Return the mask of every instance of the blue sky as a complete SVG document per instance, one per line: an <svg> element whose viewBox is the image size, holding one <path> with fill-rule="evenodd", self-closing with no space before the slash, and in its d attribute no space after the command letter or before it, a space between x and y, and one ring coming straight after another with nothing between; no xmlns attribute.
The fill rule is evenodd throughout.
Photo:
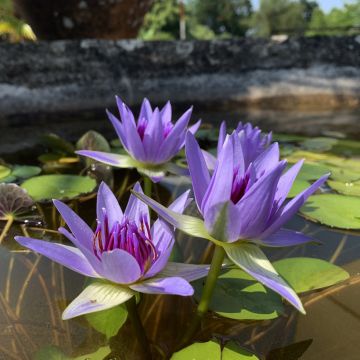
<svg viewBox="0 0 360 360"><path fill-rule="evenodd" d="M336 7L341 7L343 6L345 2L350 2L352 1L336 0L317 0L318 5L319 4L323 11L328 12L333 8ZM252 0L252 2L256 10L258 8L260 1L261 0Z"/></svg>

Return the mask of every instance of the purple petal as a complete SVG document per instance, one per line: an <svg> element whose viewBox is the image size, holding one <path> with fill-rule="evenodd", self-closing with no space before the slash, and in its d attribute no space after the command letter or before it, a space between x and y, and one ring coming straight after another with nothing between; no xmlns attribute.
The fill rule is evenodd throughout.
<svg viewBox="0 0 360 360"><path fill-rule="evenodd" d="M151 105L148 99L146 98L145 97L142 103L138 120L140 120L144 118L147 120L151 119L153 111L152 110Z"/></svg>
<svg viewBox="0 0 360 360"><path fill-rule="evenodd" d="M224 203L230 200L233 180L233 173L234 169L233 158L233 136L228 136L225 142L221 152L219 156L216 168L209 184L203 198L201 205L201 211L204 217L208 209L219 203Z"/></svg>
<svg viewBox="0 0 360 360"><path fill-rule="evenodd" d="M127 206L124 214L130 219L134 221L139 225L140 223L140 218L141 216L145 216L145 217L149 223L149 210L147 205L142 201L132 194L131 194L129 198ZM134 186L133 191L143 194L143 191L138 181Z"/></svg>
<svg viewBox="0 0 360 360"><path fill-rule="evenodd" d="M325 183L330 174L326 174L294 198L283 207L278 210L276 214L272 218L270 224L266 230L258 237L263 238L267 238L273 233L280 229L285 223L293 217L302 205L306 202L307 198L313 194L321 185Z"/></svg>
<svg viewBox="0 0 360 360"><path fill-rule="evenodd" d="M173 262L169 262L159 275L161 277L168 277L177 276L185 279L190 282L205 277L208 273L210 269L210 265L198 265L178 263Z"/></svg>
<svg viewBox="0 0 360 360"><path fill-rule="evenodd" d="M130 288L136 291L144 293L153 294L165 294L185 296L189 296L193 295L194 291L191 285L184 279L180 277L168 277L164 278L153 278L134 285L130 285Z"/></svg>
<svg viewBox="0 0 360 360"><path fill-rule="evenodd" d="M209 152L204 150L201 150L203 156L206 164L207 169L211 172L213 172L216 166L217 160L217 158Z"/></svg>
<svg viewBox="0 0 360 360"><path fill-rule="evenodd" d="M161 245L161 250L160 254L158 258L152 265L145 275L144 278L151 278L158 274L165 266L166 265L171 254L174 242L175 242L174 235L167 234L165 231L158 239L160 239L158 241Z"/></svg>
<svg viewBox="0 0 360 360"><path fill-rule="evenodd" d="M241 223L241 238L253 237L257 237L264 229L271 212L278 182L281 174L286 164L285 162L280 162L276 168L269 172L254 184L240 201L237 205L240 213L242 214L239 220Z"/></svg>
<svg viewBox="0 0 360 360"><path fill-rule="evenodd" d="M259 241L260 245L272 247L280 247L293 246L303 244L309 242L314 241L314 239L310 237L303 234L303 233L291 230L285 229L280 229L280 230L266 238Z"/></svg>
<svg viewBox="0 0 360 360"><path fill-rule="evenodd" d="M123 303L135 295L133 291L126 287L122 287L115 284L107 283L102 281L100 282L94 282L89 285L81 292L79 296L70 303L63 313L62 319L65 320L89 313L105 310L116 306Z"/></svg>
<svg viewBox="0 0 360 360"><path fill-rule="evenodd" d="M77 248L57 243L52 243L31 238L19 236L15 236L15 240L23 246L43 255L52 260L74 271L86 276L93 277L99 277L99 276L92 267L81 251Z"/></svg>
<svg viewBox="0 0 360 360"><path fill-rule="evenodd" d="M171 122L172 118L172 109L170 101L167 101L167 102L161 111L160 114L161 120L162 118L163 125L165 125L170 122Z"/></svg>
<svg viewBox="0 0 360 360"><path fill-rule="evenodd" d="M76 154L88 157L95 160L115 167L124 168L131 168L135 167L134 160L128 156L127 155L123 155L112 153L103 152L97 151L85 150L75 151Z"/></svg>
<svg viewBox="0 0 360 360"><path fill-rule="evenodd" d="M125 136L123 126L119 119L114 116L110 111L106 110L107 115L115 130L124 148L128 150L127 141L127 140Z"/></svg>
<svg viewBox="0 0 360 360"><path fill-rule="evenodd" d="M200 118L194 125L190 126L187 130L187 132L190 132L191 134L196 135L195 134L199 128L201 124L202 120ZM179 148L179 150L185 146L186 134L187 133L183 133L181 136L182 140L180 141L178 146Z"/></svg>
<svg viewBox="0 0 360 360"><path fill-rule="evenodd" d="M277 190L275 196L275 201L277 202L277 206L280 207L283 203L292 187L293 183L295 180L303 164L304 160L301 160L298 162L289 169L285 174L281 176L279 181Z"/></svg>
<svg viewBox="0 0 360 360"><path fill-rule="evenodd" d="M287 300L302 313L306 313L299 298L295 292L280 276L258 246L251 244L243 244L241 245L225 246L225 251L231 260L242 269L257 280L282 296Z"/></svg>
<svg viewBox="0 0 360 360"><path fill-rule="evenodd" d="M102 181L99 188L97 198L97 218L102 224L104 221L104 213L103 209L105 209L107 215L108 223L111 230L116 221L117 222L121 222L123 215L122 211L118 202L115 196L108 186Z"/></svg>
<svg viewBox="0 0 360 360"><path fill-rule="evenodd" d="M221 125L220 125L218 141L217 148L217 155L219 156L220 153L224 143L226 136L227 127L226 126L226 122L224 121L222 121Z"/></svg>
<svg viewBox="0 0 360 360"><path fill-rule="evenodd" d="M159 144L161 144L163 139L163 125L160 116L159 110L160 109L156 108L153 113L145 130L143 142L146 158L146 162L153 163L158 163L159 159L156 157L159 152Z"/></svg>
<svg viewBox="0 0 360 360"><path fill-rule="evenodd" d="M265 173L271 170L276 166L278 165L280 156L279 147L278 143L274 143L270 146L264 151L254 160L253 164L256 171L257 179Z"/></svg>
<svg viewBox="0 0 360 360"><path fill-rule="evenodd" d="M206 165L205 160L198 144L192 134L188 132L186 136L186 149L185 147L187 161L190 173L195 199L199 209L201 208L201 205L208 186L210 182L210 177L209 172Z"/></svg>
<svg viewBox="0 0 360 360"><path fill-rule="evenodd" d="M103 269L104 277L113 282L121 284L128 284L134 282L139 279L141 275L141 271L138 263L134 257L127 252L123 250L119 249L115 249L111 251L102 252L101 259L103 265Z"/></svg>
<svg viewBox="0 0 360 360"><path fill-rule="evenodd" d="M71 209L65 204L58 200L52 200L55 206L68 226L74 237L73 241L74 245L82 251L84 250L88 252L92 250L92 241L94 234L90 227Z"/></svg>

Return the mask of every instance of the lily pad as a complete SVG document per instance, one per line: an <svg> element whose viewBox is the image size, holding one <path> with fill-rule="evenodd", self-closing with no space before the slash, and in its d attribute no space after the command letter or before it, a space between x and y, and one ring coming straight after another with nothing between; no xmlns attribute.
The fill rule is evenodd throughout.
<svg viewBox="0 0 360 360"><path fill-rule="evenodd" d="M6 177L10 175L11 171L11 169L3 165L0 165L0 179L6 178Z"/></svg>
<svg viewBox="0 0 360 360"><path fill-rule="evenodd" d="M300 179L296 179L290 191L287 196L288 198L292 198L310 186L310 183L306 180L299 178Z"/></svg>
<svg viewBox="0 0 360 360"><path fill-rule="evenodd" d="M41 173L41 168L36 166L20 165L15 165L12 170L11 175L16 177L17 178L26 179L37 175Z"/></svg>
<svg viewBox="0 0 360 360"><path fill-rule="evenodd" d="M316 137L314 138L309 138L305 140L301 143L301 147L307 150L321 152L329 151L332 147L338 143L338 140L333 138L321 137Z"/></svg>
<svg viewBox="0 0 360 360"><path fill-rule="evenodd" d="M305 162L302 167L297 177L297 178L301 178L303 180L316 180L322 176L330 171L328 166L323 165L318 163L312 162Z"/></svg>
<svg viewBox="0 0 360 360"><path fill-rule="evenodd" d="M11 216L16 218L20 214L27 210L33 205L33 201L24 189L15 184L0 184L0 219L5 219Z"/></svg>
<svg viewBox="0 0 360 360"><path fill-rule="evenodd" d="M110 146L107 140L99 133L95 131L91 130L87 132L77 141L76 148L78 150L92 150L97 151L110 152Z"/></svg>
<svg viewBox="0 0 360 360"><path fill-rule="evenodd" d="M314 195L310 197L306 204L302 207L300 211L306 218L333 227L345 229L360 229L360 199L359 197L334 194L323 194L321 195Z"/></svg>
<svg viewBox="0 0 360 360"><path fill-rule="evenodd" d="M49 133L51 134L42 135L41 138L41 144L44 145L49 148L52 149L53 152L57 153L66 154L70 154L74 153L75 149L74 145L62 138L55 134Z"/></svg>
<svg viewBox="0 0 360 360"><path fill-rule="evenodd" d="M346 182L336 181L328 180L328 185L337 192L345 195L360 196L360 181L350 182Z"/></svg>
<svg viewBox="0 0 360 360"><path fill-rule="evenodd" d="M85 315L87 320L94 329L103 334L108 338L115 336L126 321L127 317L127 311L125 306L122 303L121 305L105 310L97 312L91 313Z"/></svg>
<svg viewBox="0 0 360 360"><path fill-rule="evenodd" d="M171 358L171 360L235 360L258 360L258 357L244 349L239 347L235 342L228 342L222 351L220 346L218 342L214 341L210 341L202 343L195 343L175 353Z"/></svg>
<svg viewBox="0 0 360 360"><path fill-rule="evenodd" d="M344 270L342 268L331 263L320 259L312 258L296 257L298 258L292 258L284 259L274 262L273 265L278 272L290 285L297 293L324 288L345 280L349 278L349 274Z"/></svg>
<svg viewBox="0 0 360 360"><path fill-rule="evenodd" d="M25 181L20 187L24 188L35 201L48 201L52 199L71 199L83 194L91 192L96 188L96 181L90 177L73 175L43 175L41 176L37 176Z"/></svg>
<svg viewBox="0 0 360 360"><path fill-rule="evenodd" d="M266 288L240 269L230 269L221 274L218 279L209 308L221 316L228 318L240 320L259 320L272 319L278 317L283 311L283 306L281 297L274 292ZM195 295L199 300L202 289L202 282L199 281L193 284L196 290Z"/></svg>

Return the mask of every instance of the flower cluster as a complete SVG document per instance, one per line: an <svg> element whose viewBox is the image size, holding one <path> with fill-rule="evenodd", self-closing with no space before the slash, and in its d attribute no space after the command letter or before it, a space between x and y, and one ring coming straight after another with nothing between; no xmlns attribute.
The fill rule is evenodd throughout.
<svg viewBox="0 0 360 360"><path fill-rule="evenodd" d="M54 204L71 230L60 228L60 232L73 243L75 247L23 237L16 238L19 243L81 274L95 279L68 307L63 314L64 319L109 308L127 301L137 292L157 294L193 295L193 289L189 282L208 275L209 265L194 265L168 262L174 243L174 233L175 227L192 236L204 238L213 242L224 258L225 254L232 262L263 284L281 295L300 311L304 312L301 302L294 290L281 278L260 247L281 247L302 244L312 240L303 234L282 227L326 180L328 175L322 177L287 203L286 198L301 168L303 161L298 162L286 171L287 162L280 159L278 143L271 143L272 135L262 133L260 129L249 124L240 123L231 134L227 134L225 121L220 128L216 157L201 149L194 136L200 122L187 129L192 110L186 111L175 124L171 122L171 106L169 101L161 110L152 108L147 98L143 101L137 122L129 108L117 98L121 121L108 111L108 116L116 131L127 155L81 150L78 154L118 167L134 167L154 181L158 181L168 172L179 173L179 169L170 160L185 146L188 171L191 181L195 199L201 218L182 214L189 202L187 191L167 208L144 194L137 182L124 213L110 189L103 182L99 188L97 202L97 226L94 233L83 220L62 202L54 200ZM148 206L161 217L151 225Z"/></svg>

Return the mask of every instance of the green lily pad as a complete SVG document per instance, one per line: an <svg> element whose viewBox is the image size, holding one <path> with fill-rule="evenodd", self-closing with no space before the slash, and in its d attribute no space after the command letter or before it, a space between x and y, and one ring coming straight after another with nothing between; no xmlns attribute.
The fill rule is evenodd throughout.
<svg viewBox="0 0 360 360"><path fill-rule="evenodd" d="M317 163L313 162L305 162L302 167L297 177L297 178L301 178L303 180L316 180L322 176L330 171L328 167L322 164ZM290 164L290 166L292 165L294 164Z"/></svg>
<svg viewBox="0 0 360 360"><path fill-rule="evenodd" d="M338 140L333 138L321 137L316 137L314 138L309 138L305 140L301 143L301 147L307 150L321 152L329 151L332 147L338 143Z"/></svg>
<svg viewBox="0 0 360 360"><path fill-rule="evenodd" d="M333 189L339 193L346 195L356 196L360 196L360 181L352 182L344 182L328 180L328 185Z"/></svg>
<svg viewBox="0 0 360 360"><path fill-rule="evenodd" d="M320 195L315 195L311 196L305 205L301 208L300 212L307 218L313 221L322 223L331 227L335 227L345 229L360 229L360 199L359 197L334 194L324 194Z"/></svg>
<svg viewBox="0 0 360 360"><path fill-rule="evenodd" d="M11 174L8 176L0 179L0 183L13 183L18 179L14 176L12 176Z"/></svg>
<svg viewBox="0 0 360 360"><path fill-rule="evenodd" d="M221 352L220 346L218 342L214 341L209 341L202 343L195 343L173 354L171 360L235 360L258 360L258 357L244 349L239 347L235 342L228 342Z"/></svg>
<svg viewBox="0 0 360 360"><path fill-rule="evenodd" d="M353 181L360 180L360 172L357 170L351 169L344 166L343 167L335 166L330 166L329 168L331 173L330 177L334 180L347 182L348 181Z"/></svg>
<svg viewBox="0 0 360 360"><path fill-rule="evenodd" d="M349 278L349 274L340 267L326 261L320 259L312 258L296 257L298 258L292 258L284 259L274 262L273 265L278 272L290 285L297 293L324 288L345 280Z"/></svg>
<svg viewBox="0 0 360 360"><path fill-rule="evenodd" d="M204 343L195 343L177 352L172 355L171 360L190 360L188 359L195 360L221 360L221 351L220 346L217 342L213 341L209 341Z"/></svg>
<svg viewBox="0 0 360 360"><path fill-rule="evenodd" d="M91 192L96 188L96 181L90 177L73 175L42 175L27 180L21 185L35 201L48 201L52 199L71 199L83 194Z"/></svg>
<svg viewBox="0 0 360 360"><path fill-rule="evenodd" d="M228 318L240 320L259 320L272 319L278 317L283 311L283 306L281 297L274 292L266 288L240 269L230 269L221 274L218 279L209 308L221 316ZM194 283L196 299L199 299L202 291L202 282L199 281Z"/></svg>
<svg viewBox="0 0 360 360"><path fill-rule="evenodd" d="M273 141L284 142L288 143L297 142L303 141L305 138L304 136L298 135L288 134L274 133L272 137Z"/></svg>
<svg viewBox="0 0 360 360"><path fill-rule="evenodd" d="M45 164L51 162L55 162L59 160L62 156L61 154L49 153L45 153L38 156L38 159L40 162Z"/></svg>
<svg viewBox="0 0 360 360"><path fill-rule="evenodd" d="M121 304L121 305L105 310L97 312L86 314L85 316L87 320L94 329L103 334L108 338L115 336L126 321L127 317L127 311L125 305Z"/></svg>
<svg viewBox="0 0 360 360"><path fill-rule="evenodd" d="M3 165L0 165L0 179L6 178L6 177L10 175L11 171L11 169Z"/></svg>
<svg viewBox="0 0 360 360"><path fill-rule="evenodd" d="M12 171L11 175L16 177L17 178L26 179L37 175L41 173L41 168L36 166L19 165L15 165L12 170Z"/></svg>

